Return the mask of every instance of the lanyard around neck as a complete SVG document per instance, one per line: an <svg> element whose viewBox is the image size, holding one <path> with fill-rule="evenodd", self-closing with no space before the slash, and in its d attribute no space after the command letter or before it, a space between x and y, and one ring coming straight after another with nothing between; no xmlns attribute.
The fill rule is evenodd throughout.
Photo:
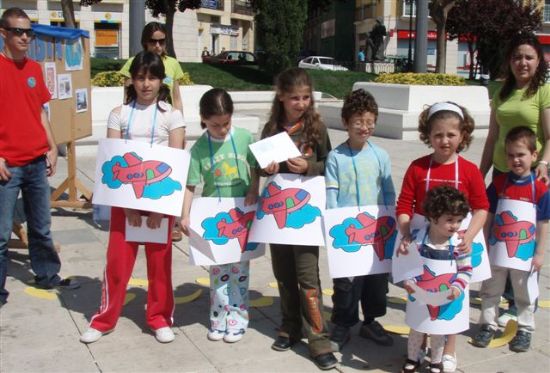
<svg viewBox="0 0 550 373"><path fill-rule="evenodd" d="M210 172L212 172L215 187L216 187L218 198L221 199L221 193L219 185L216 183L215 178L216 176L214 172L214 155L212 142L210 133L207 130L207 134L210 160L211 168ZM231 132L229 132L230 139L234 155L237 172L239 179L241 179L241 174L240 174L238 158L236 146Z"/></svg>
<svg viewBox="0 0 550 373"><path fill-rule="evenodd" d="M155 103L155 108L153 114L152 124L151 135L150 145L152 146L154 142L155 129L156 125L157 114L158 108L158 104ZM135 99L132 103L132 106L128 121L127 129L125 139L126 137L126 140L130 139L130 131L136 104L136 103Z"/></svg>
<svg viewBox="0 0 550 373"><path fill-rule="evenodd" d="M455 168L455 189L459 190L459 160L460 156L456 153ZM426 186L425 190L427 194L430 188L430 181L431 171L433 160L432 156L430 156L430 160L427 174L426 179Z"/></svg>

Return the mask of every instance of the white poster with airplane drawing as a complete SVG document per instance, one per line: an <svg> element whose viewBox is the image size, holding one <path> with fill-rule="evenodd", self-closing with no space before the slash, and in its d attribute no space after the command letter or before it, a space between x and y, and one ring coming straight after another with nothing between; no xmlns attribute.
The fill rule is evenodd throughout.
<svg viewBox="0 0 550 373"><path fill-rule="evenodd" d="M244 205L244 198L220 198L205 197L193 199L190 215L190 242L191 257L194 265L218 265L250 260L265 255L265 244L248 242L249 231L256 211L256 204L247 206Z"/></svg>
<svg viewBox="0 0 550 373"><path fill-rule="evenodd" d="M295 174L277 174L267 179L264 189L260 196L256 213L249 237L249 242L257 242L302 245L324 245L324 238L321 217L325 207L326 196L324 176L306 177Z"/></svg>
<svg viewBox="0 0 550 373"><path fill-rule="evenodd" d="M119 139L101 139L98 144L93 199L94 204L123 207L156 212L180 217L190 158L188 151L136 141Z"/></svg>

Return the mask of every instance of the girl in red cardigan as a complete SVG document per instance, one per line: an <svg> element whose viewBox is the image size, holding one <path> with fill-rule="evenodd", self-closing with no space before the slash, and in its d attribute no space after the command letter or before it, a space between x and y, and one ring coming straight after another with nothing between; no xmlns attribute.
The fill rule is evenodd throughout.
<svg viewBox="0 0 550 373"><path fill-rule="evenodd" d="M472 133L474 129L474 121L465 108L450 102L440 102L432 105L423 111L420 115L418 128L421 140L427 145L433 149L432 153L413 161L406 172L398 200L396 213L398 221L399 230L403 237L398 249L400 253L406 253L411 240L411 219L424 219L424 212L422 207L427 191L435 187L443 185L451 186L464 193L472 210L472 218L459 246L459 250L466 253L470 252L473 239L482 228L485 222L489 205L485 191L485 186L483 178L477 166L460 156L459 153L468 148L472 140ZM453 372L456 368L455 335L450 335L445 346L443 361L445 372Z"/></svg>

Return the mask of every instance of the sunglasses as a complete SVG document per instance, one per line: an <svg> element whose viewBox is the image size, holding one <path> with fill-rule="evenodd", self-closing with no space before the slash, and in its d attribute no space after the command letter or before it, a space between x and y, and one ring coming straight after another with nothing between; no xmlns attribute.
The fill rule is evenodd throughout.
<svg viewBox="0 0 550 373"><path fill-rule="evenodd" d="M149 38L149 43L153 45L156 45L158 43L160 45L164 45L166 40L165 38L159 39L155 39L151 38L150 40Z"/></svg>
<svg viewBox="0 0 550 373"><path fill-rule="evenodd" d="M31 28L27 28L9 27L5 27L4 29L14 34L19 37L26 33L27 37L32 38L35 36L35 33L33 29Z"/></svg>

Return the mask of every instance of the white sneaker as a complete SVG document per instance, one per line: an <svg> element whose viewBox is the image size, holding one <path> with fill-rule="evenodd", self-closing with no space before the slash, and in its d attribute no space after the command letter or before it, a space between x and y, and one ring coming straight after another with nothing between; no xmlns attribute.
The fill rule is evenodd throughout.
<svg viewBox="0 0 550 373"><path fill-rule="evenodd" d="M448 354L444 354L442 358L443 370L444 373L451 373L455 372L457 367L457 363L456 354L452 355Z"/></svg>
<svg viewBox="0 0 550 373"><path fill-rule="evenodd" d="M244 330L240 329L242 330L236 331L229 331L224 335L223 340L228 343L233 343L237 342L241 340L244 334Z"/></svg>
<svg viewBox="0 0 550 373"><path fill-rule="evenodd" d="M89 327L80 337L80 342L87 344L95 342L99 340L105 333L102 332L96 329Z"/></svg>
<svg viewBox="0 0 550 373"><path fill-rule="evenodd" d="M172 342L175 338L175 336L173 332L170 327L162 327L156 330L155 331L155 337L158 342L163 343L168 343Z"/></svg>
<svg viewBox="0 0 550 373"><path fill-rule="evenodd" d="M226 331L215 330L217 329L212 330L210 329L207 334L207 338L211 341L219 341L223 339L224 339L226 333L224 332Z"/></svg>

